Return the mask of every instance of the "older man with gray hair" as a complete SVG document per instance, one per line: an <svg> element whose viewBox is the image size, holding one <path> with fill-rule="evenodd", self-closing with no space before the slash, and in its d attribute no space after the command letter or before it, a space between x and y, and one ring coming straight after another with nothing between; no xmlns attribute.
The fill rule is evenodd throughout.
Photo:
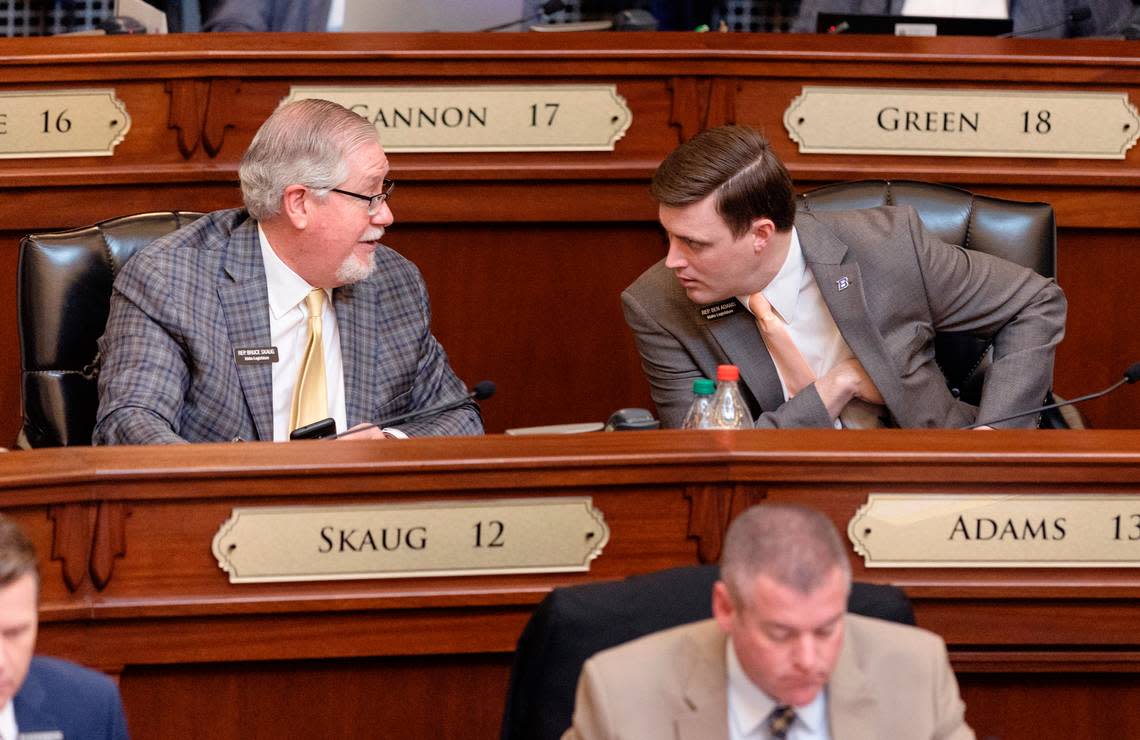
<svg viewBox="0 0 1140 740"><path fill-rule="evenodd" d="M393 188L388 161L373 125L340 105L324 100L301 100L280 107L259 129L241 163L240 178L246 208L216 211L144 248L128 261L116 278L106 332L100 341L99 407L94 435L95 444L137 444L245 440L287 440L295 430L316 425L361 431L350 438L482 433L481 414L450 367L445 352L431 332L428 296L421 276L413 264L379 242L394 219L389 201ZM454 399L456 406L386 430L370 426L374 422L446 405Z"/></svg>
<svg viewBox="0 0 1140 740"><path fill-rule="evenodd" d="M585 664L578 687L573 723L563 740L654 740L667 737L682 740L881 740L885 738L968 740L975 736L964 721L964 709L942 639L921 629L844 613L852 577L847 552L830 521L820 513L802 506L766 504L749 509L732 522L725 540L720 576L712 595L713 619L660 632L595 655Z"/></svg>

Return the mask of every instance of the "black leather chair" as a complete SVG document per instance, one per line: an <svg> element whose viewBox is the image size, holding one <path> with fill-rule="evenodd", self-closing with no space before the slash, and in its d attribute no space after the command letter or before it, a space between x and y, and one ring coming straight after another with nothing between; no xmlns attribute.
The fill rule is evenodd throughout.
<svg viewBox="0 0 1140 740"><path fill-rule="evenodd" d="M186 212L158 212L115 218L89 227L51 233L32 234L21 240L18 270L18 303L23 411L22 445L33 447L90 445L98 403L96 382L99 366L96 344L106 325L113 280L119 269L138 249L198 218L202 214Z"/></svg>
<svg viewBox="0 0 1140 740"><path fill-rule="evenodd" d="M806 212L869 208L884 205L907 205L914 208L926 228L945 242L994 255L1034 270L1045 277L1055 277L1056 249L1056 227L1053 209L1049 204L1014 201L973 194L960 188L933 183L910 181L865 180L839 183L812 190L799 196L797 207ZM990 361L990 341L986 338L963 333L940 333L935 338L936 359L954 395L969 403L978 405L985 373ZM1064 428L1068 426L1058 412L1043 415L1041 427ZM1043 404L1051 402L1050 398L1041 400Z"/></svg>
<svg viewBox="0 0 1140 740"><path fill-rule="evenodd" d="M515 653L501 733L501 740L558 740L571 721L577 683L583 664L592 654L653 632L711 617L711 590L720 573L717 565L683 567L625 579L553 590L539 605L521 634ZM847 611L914 625L914 611L904 592L894 586L854 583Z"/></svg>

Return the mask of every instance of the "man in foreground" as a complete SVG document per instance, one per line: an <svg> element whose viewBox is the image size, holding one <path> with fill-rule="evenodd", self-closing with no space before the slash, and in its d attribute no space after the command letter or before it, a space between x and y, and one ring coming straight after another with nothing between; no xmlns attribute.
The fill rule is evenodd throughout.
<svg viewBox="0 0 1140 740"><path fill-rule="evenodd" d="M745 511L730 526L724 545L720 578L712 594L713 619L666 630L600 653L586 662L579 681L573 723L563 740L656 740L667 737L682 740L796 740L969 739L975 736L964 721L964 709L942 640L925 630L845 613L851 581L850 562L836 530L821 513L802 507L767 503Z"/></svg>
<svg viewBox="0 0 1140 740"><path fill-rule="evenodd" d="M58 659L33 656L37 636L39 583L36 557L32 543L14 522L0 514L0 647L0 738L36 738L42 740L127 740L127 726L117 686L104 675Z"/></svg>
<svg viewBox="0 0 1140 740"><path fill-rule="evenodd" d="M216 211L144 248L129 260L116 278L106 332L100 341L99 407L94 435L95 444L137 444L245 440L287 440L296 429L331 417L339 431L456 401L457 406L390 429L367 428L349 438L482 433L482 422L476 403L462 401L467 392L431 331L427 292L416 266L378 242L394 219L388 200L394 186L375 128L361 117L328 100L301 100L279 108L259 129L241 163L240 176L246 209Z"/></svg>
<svg viewBox="0 0 1140 740"><path fill-rule="evenodd" d="M668 239L668 255L637 279L622 295L626 321L633 331L664 427L679 427L690 402L693 378L714 377L717 364L739 365L743 392L758 427L868 427L955 428L1029 410L1042 404L1051 385L1055 349L1063 335L1066 303L1056 283L1013 263L944 243L926 232L913 209L892 207L824 213L797 213L791 177L760 134L746 127L726 126L703 131L669 155L654 175L652 189ZM945 331L974 333L992 338L993 362L986 375L980 408L954 399L934 358L934 334ZM1003 427L1034 426L1032 415L1004 423Z"/></svg>

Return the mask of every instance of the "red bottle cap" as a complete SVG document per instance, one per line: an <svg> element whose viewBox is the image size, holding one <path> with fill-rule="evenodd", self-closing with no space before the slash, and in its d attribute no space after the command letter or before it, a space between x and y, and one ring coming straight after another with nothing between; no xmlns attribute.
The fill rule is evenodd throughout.
<svg viewBox="0 0 1140 740"><path fill-rule="evenodd" d="M719 365L717 369L717 381L730 381L735 382L739 380L739 370L737 366L733 365Z"/></svg>

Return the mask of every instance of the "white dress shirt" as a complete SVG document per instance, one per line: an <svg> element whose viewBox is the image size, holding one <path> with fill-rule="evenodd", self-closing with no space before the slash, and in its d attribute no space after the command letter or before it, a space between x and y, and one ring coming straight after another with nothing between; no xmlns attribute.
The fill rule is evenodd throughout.
<svg viewBox="0 0 1140 740"><path fill-rule="evenodd" d="M817 378L825 374L839 363L854 356L837 327L811 271L807 268L797 230L793 226L788 254L778 273L761 292L771 305L776 314L786 323L790 336ZM881 409L854 398L843 410L835 427L860 428L875 428L883 426L879 417ZM781 376L780 380L785 401L789 397L787 385ZM748 309L748 296L738 296L738 300Z"/></svg>
<svg viewBox="0 0 1140 740"><path fill-rule="evenodd" d="M729 740L770 740L771 736L766 729L766 720L778 704L747 677L737 657L731 638L726 641L726 651ZM812 702L803 707L795 707L796 717L786 736L786 740L830 740L827 718L826 689L818 694Z"/></svg>
<svg viewBox="0 0 1140 740"><path fill-rule="evenodd" d="M278 360L272 367L273 407L273 441L288 441L290 432L289 425L293 391L298 378L308 339L308 312L304 299L313 288L282 261L272 249L259 223L258 229L268 291L271 343L278 351ZM325 289L326 297L322 310L322 340L328 389L328 415L335 420L337 431L342 433L347 427L344 376L339 331L330 291Z"/></svg>
<svg viewBox="0 0 1140 740"><path fill-rule="evenodd" d="M902 10L902 15L919 16L983 18L1005 19L1009 17L1007 0L905 0Z"/></svg>
<svg viewBox="0 0 1140 740"><path fill-rule="evenodd" d="M19 732L15 716L13 702L9 700L0 712L0 737L3 740L17 740Z"/></svg>
<svg viewBox="0 0 1140 740"><path fill-rule="evenodd" d="M330 4L329 16L326 27L328 32L340 32L343 27L346 10L346 0L332 0ZM362 2L367 0L356 0L355 1Z"/></svg>

